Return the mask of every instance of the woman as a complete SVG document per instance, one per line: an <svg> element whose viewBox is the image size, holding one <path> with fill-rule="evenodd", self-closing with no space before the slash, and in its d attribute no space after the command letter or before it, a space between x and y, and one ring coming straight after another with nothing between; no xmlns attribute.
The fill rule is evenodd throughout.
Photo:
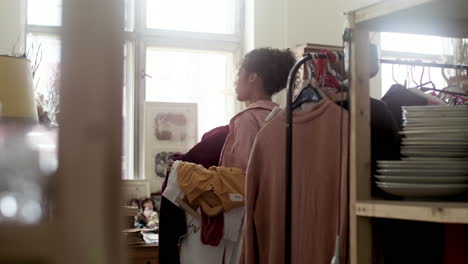
<svg viewBox="0 0 468 264"><path fill-rule="evenodd" d="M261 48L252 51L245 55L238 73L238 79L236 83L236 89L237 99L242 102L249 104L247 108L232 118L229 125L229 131L220 158L220 166L239 168L246 172L252 148L257 134L263 126L265 120L270 113L278 104L272 102L272 96L286 87L287 79L290 71L296 61L294 54L289 49L283 50L267 48ZM237 241L234 245L225 247L224 258L224 263L233 264L237 264L239 260L242 246L241 234L240 233ZM233 216L236 221L231 223L233 227L236 226L243 231L243 217L237 217L244 214L244 207L238 207L224 214L225 219Z"/></svg>
<svg viewBox="0 0 468 264"><path fill-rule="evenodd" d="M296 60L293 52L289 50L281 50L269 48L260 48L252 51L245 55L238 73L238 79L236 83L236 92L238 100L250 104L246 109L232 118L229 125L229 132L220 157L220 166L241 168L244 172L246 171L251 151L256 135L261 128L265 119L269 114L278 104L272 102L272 96L286 87L288 75Z"/></svg>

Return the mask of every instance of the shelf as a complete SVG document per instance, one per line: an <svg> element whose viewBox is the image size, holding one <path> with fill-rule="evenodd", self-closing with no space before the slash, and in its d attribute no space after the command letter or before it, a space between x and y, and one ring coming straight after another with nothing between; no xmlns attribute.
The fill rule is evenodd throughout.
<svg viewBox="0 0 468 264"><path fill-rule="evenodd" d="M371 201L358 201L355 205L355 211L358 216L395 219L421 221L441 223L459 223L468 224L468 203L446 202L424 202L402 201L381 201L373 200Z"/></svg>
<svg viewBox="0 0 468 264"><path fill-rule="evenodd" d="M372 5L359 9L355 11L355 23L361 27L365 28L370 31L381 32L394 32L420 34L433 35L459 38L468 37L468 11L468 1L464 0L448 0L444 1L434 0L385 0Z"/></svg>

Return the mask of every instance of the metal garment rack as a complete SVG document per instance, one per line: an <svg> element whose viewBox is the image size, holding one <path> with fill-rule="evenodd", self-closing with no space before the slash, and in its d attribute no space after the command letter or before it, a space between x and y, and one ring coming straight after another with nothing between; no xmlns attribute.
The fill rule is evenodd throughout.
<svg viewBox="0 0 468 264"><path fill-rule="evenodd" d="M287 264L292 262L292 231L291 233L292 225L292 140L293 124L292 120L293 104L292 97L293 99L293 91L295 87L295 83L297 74L302 65L311 60L315 60L319 58L329 58L326 54L317 53L313 52L305 53L303 58L296 63L291 70L288 77L287 88L286 125L286 142L285 173L286 175L285 186L285 247L284 262ZM339 259L339 255L335 255L332 261L337 261ZM338 52L337 56L344 57L343 53ZM338 247L339 241L339 235L337 238L336 247ZM339 233L339 226L338 228L338 235Z"/></svg>
<svg viewBox="0 0 468 264"><path fill-rule="evenodd" d="M291 70L288 77L287 88L286 127L286 156L285 171L286 175L285 190L285 249L285 264L290 263L292 259L291 256L292 247L291 238L292 216L292 130L293 126L292 121L292 106L293 90L295 86L296 77L297 73L302 65L308 61L314 58L314 53L307 53L304 57L295 64Z"/></svg>
<svg viewBox="0 0 468 264"><path fill-rule="evenodd" d="M420 61L402 60L381 59L380 62L386 64L408 65L415 66L431 67L444 68L450 69L467 70L468 72L468 65L462 64L450 64L430 63Z"/></svg>

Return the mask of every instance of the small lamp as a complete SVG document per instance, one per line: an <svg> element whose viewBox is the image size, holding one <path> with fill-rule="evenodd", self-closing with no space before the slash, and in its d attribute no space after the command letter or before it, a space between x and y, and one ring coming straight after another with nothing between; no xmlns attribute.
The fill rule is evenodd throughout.
<svg viewBox="0 0 468 264"><path fill-rule="evenodd" d="M8 56L0 56L0 120L16 120L38 122L38 117L33 86L33 79L30 61L24 58Z"/></svg>

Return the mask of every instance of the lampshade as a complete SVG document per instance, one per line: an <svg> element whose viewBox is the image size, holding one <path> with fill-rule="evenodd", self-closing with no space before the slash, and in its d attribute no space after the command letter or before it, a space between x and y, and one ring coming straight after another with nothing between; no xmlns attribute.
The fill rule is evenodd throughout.
<svg viewBox="0 0 468 264"><path fill-rule="evenodd" d="M31 65L29 60L22 58L7 56L0 56L0 118L14 118L30 120L37 122L38 117L34 93Z"/></svg>

